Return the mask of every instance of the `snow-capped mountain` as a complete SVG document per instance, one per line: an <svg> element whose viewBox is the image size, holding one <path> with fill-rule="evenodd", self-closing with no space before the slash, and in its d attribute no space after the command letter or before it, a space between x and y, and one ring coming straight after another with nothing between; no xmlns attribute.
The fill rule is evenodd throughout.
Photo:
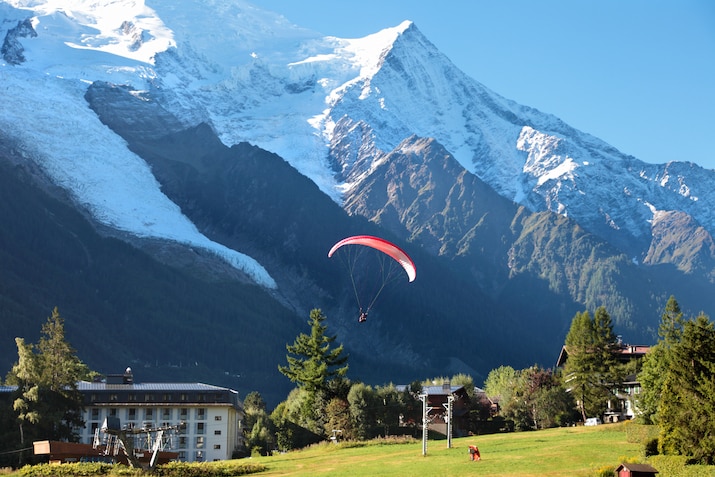
<svg viewBox="0 0 715 477"><path fill-rule="evenodd" d="M624 154L597 138L573 128L556 117L503 98L460 71L410 21L359 39L326 37L241 0L123 0L107 1L7 0L0 3L0 144L12 163L39 170L53 187L58 186L106 233L131 241L175 243L219 258L301 316L310 302L301 296L310 293L339 311L343 304L322 276L332 272L312 263L313 255L323 258L331 239L315 232L340 223L340 234L375 226L412 245L428 267L442 272L441 285L455 293L455 283L465 287L454 309L489 309L505 324L532 304L524 289L548 298L533 308L554 321L539 326L548 347L558 341L575 306L625 302L620 323L630 326L653 308L638 311L640 300L614 290L621 275L639 284L657 280L645 265L674 264L680 275L711 288L715 277L715 212L715 172L686 161L657 165ZM338 327L343 339L386 344L398 366L421 362L420 344L388 339L376 331L355 338L343 322ZM656 308L670 284L651 289L648 307ZM295 206L283 229L266 219ZM279 185L260 175L261 165L287 183ZM434 319L441 305L430 304L421 320ZM338 213L340 208L369 220L351 221ZM454 329L471 325L439 315ZM449 363L465 362L466 356L449 356ZM498 356L500 340L494 339L493 357Z"/></svg>
<svg viewBox="0 0 715 477"><path fill-rule="evenodd" d="M289 23L286 19L245 2L50 2L11 1L3 4L4 47L2 128L16 134L57 183L63 184L104 223L133 233L187 241L198 246L215 248L227 257L232 254L195 236L197 232L174 213L141 160L131 155L111 131L104 130L80 99L89 83L99 81L130 85L140 94L168 109L187 126L206 120L228 146L244 140L281 155L339 203L355 174L336 177L329 161L336 123L347 120L371 127L370 143L379 150L390 151L411 134L438 139L461 164L506 197L535 211L547 209L574 219L590 230L614 241L636 260L642 260L651 244L651 224L658 213L678 210L688 213L711 234L715 233L714 197L714 173L690 163L654 165L627 156L594 137L571 128L557 118L507 100L462 73L409 22L360 39L328 38ZM253 278L273 286L263 270ZM112 201L106 196L107 180L112 180ZM117 169L132 170L120 176L126 180L117 180ZM80 158L83 162L69 166L69 158ZM47 112L40 117L31 112L40 110Z"/></svg>

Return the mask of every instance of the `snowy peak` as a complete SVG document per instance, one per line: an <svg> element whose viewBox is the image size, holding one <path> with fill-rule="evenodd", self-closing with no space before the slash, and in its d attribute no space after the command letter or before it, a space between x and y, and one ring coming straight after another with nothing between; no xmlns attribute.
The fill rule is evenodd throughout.
<svg viewBox="0 0 715 477"><path fill-rule="evenodd" d="M102 223L136 235L212 245L165 196L143 160L135 154L87 108L84 96L90 83L101 82L125 87L136 97L164 110L173 124L189 128L206 122L227 147L244 141L280 155L340 205L344 205L344 193L376 169L401 142L412 136L435 139L466 169L503 196L536 211L548 210L571 218L642 261L653 239L653 211L684 211L709 233L715 235L715 211L706 205L715 203L715 173L690 164L651 165L626 155L589 134L577 131L556 117L501 97L458 69L409 21L359 39L328 37L295 25L281 15L263 10L243 0L206 0L198 3L163 0L42 1L12 0L0 4L3 63L0 78L7 87L1 93L0 127L15 138L54 181L64 187ZM116 197L106 197L109 183L124 192ZM58 139L55 130L68 131Z"/></svg>
<svg viewBox="0 0 715 477"><path fill-rule="evenodd" d="M20 10L26 10L32 13L34 28L42 32L42 37L50 42L62 41L69 48L100 52L145 63L152 63L155 55L159 52L174 46L173 35L153 10L140 1L108 1L102 2L79 0L74 2L51 1L43 2L11 1L7 2Z"/></svg>

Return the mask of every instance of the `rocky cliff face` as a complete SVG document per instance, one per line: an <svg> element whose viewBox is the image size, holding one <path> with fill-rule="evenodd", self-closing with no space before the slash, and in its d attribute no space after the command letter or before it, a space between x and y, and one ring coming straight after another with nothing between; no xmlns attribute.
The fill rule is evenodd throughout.
<svg viewBox="0 0 715 477"><path fill-rule="evenodd" d="M0 49L0 53L5 61L9 64L14 65L18 65L25 61L24 53L24 48L18 38L34 37L38 36L29 19L18 21L16 26L7 30L4 40Z"/></svg>

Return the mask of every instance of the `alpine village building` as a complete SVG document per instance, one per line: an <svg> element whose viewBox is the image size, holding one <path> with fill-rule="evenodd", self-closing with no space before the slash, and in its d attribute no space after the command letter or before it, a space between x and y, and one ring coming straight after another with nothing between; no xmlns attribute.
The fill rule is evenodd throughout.
<svg viewBox="0 0 715 477"><path fill-rule="evenodd" d="M603 416L603 422L615 422L632 419L637 416L638 412L635 404L642 388L635 374L626 377L624 381L620 383L615 383L613 391L613 398L607 402L607 408ZM619 338L619 344L618 348L615 352L615 356L618 362L623 363L642 359L650 349L650 346L625 344ZM568 353L564 345L561 350L556 364L556 368L563 368L568 358Z"/></svg>
<svg viewBox="0 0 715 477"><path fill-rule="evenodd" d="M105 380L92 382L82 381L77 384L83 398L83 418L86 426L79 431L80 443L106 446L111 437L108 432L134 434L134 449L146 449L146 453L151 453L151 437L160 431L165 448L177 454L176 460L190 462L225 460L234 458L234 452L243 446L242 422L244 417L243 408L236 390L200 383L135 383L131 367L122 374L108 375Z"/></svg>

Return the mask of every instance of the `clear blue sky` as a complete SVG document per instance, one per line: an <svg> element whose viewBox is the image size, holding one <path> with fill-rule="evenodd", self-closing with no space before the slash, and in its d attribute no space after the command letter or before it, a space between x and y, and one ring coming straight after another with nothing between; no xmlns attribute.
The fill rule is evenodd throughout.
<svg viewBox="0 0 715 477"><path fill-rule="evenodd" d="M624 152L647 162L690 161L715 170L715 0L444 0L440 2L421 0L249 0L257 6L280 13L293 23L329 35L348 38L361 37L409 19L463 71L492 90L519 103L556 115L575 128L599 137Z"/></svg>

